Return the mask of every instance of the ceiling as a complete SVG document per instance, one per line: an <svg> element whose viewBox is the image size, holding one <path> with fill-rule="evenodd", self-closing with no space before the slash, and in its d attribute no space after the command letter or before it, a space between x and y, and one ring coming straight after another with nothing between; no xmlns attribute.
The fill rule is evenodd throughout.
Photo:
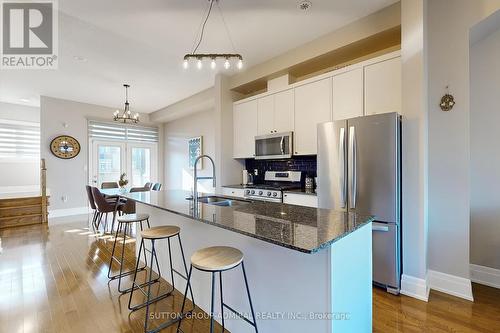
<svg viewBox="0 0 500 333"><path fill-rule="evenodd" d="M208 68L183 70L181 58L192 50L195 37L208 4L208 0L117 0L113 1L91 0L59 0L59 68L55 70L0 70L0 101L22 104L39 105L39 95L55 97L117 108L122 107L124 99L123 83L131 83L130 98L132 110L149 113L176 102L213 85L215 72ZM258 64L396 2L395 0L312 0L312 8L305 12L298 9L298 0L220 0L220 5L237 51L243 55L246 67ZM206 27L204 40L198 52L233 52L218 11L214 9Z"/></svg>

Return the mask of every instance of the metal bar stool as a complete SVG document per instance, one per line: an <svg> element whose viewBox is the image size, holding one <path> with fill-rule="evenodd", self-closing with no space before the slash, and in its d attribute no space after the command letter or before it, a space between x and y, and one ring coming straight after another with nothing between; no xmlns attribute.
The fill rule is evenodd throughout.
<svg viewBox="0 0 500 333"><path fill-rule="evenodd" d="M150 228L141 232L141 242L137 259L134 277L129 299L128 308L133 311L146 307L144 330L145 332L156 332L173 324L179 320L177 318L164 323L152 330L148 331L149 307L151 304L172 295L175 288L174 272L187 281L188 271L180 235L180 228L176 226L159 226ZM159 281L159 277L153 280L153 258L155 258L157 270L159 275L161 275L156 253L155 242L167 238L172 288L168 291L151 299L151 285ZM185 275L173 268L171 245L170 239L176 235L178 239L183 263ZM144 251L144 259L147 264L146 251L151 253L149 269L149 276L146 272L146 282L142 284L136 283L139 266L142 251ZM146 298L145 302L132 306L132 298L135 290L139 290ZM146 241L151 241L151 250L147 250L144 243ZM189 289L193 303L194 309L194 296L190 285ZM147 292L143 289L147 286ZM188 291L186 287L186 292Z"/></svg>
<svg viewBox="0 0 500 333"><path fill-rule="evenodd" d="M188 280L181 310L181 317L178 323L177 332L181 331L180 328L183 316L185 318L184 311L187 288L190 287L190 281L193 267L201 271L210 272L212 276L211 308L210 313L211 320L210 325L210 333L214 333L214 303L215 275L218 271L219 276L221 304L222 332L225 332L224 308L229 310L244 320L255 328L255 332L258 333L257 325L246 274L243 259L243 253L239 250L232 247L216 246L201 249L197 251L192 255L190 269L188 275ZM223 302L222 272L230 270L240 265L241 264L245 284L253 321L251 321L239 312Z"/></svg>
<svg viewBox="0 0 500 333"><path fill-rule="evenodd" d="M121 289L121 282L123 277L134 274L136 270L131 270L123 273L125 247L127 231L131 234L131 228L133 223L139 223L141 231L143 230L143 222L147 223L148 228L150 227L149 218L149 214L134 214L136 213L120 216L117 218L118 226L116 231L109 265L108 270L108 279L113 280L118 279L118 291L123 294L131 291L132 287L124 290ZM123 232L123 236L121 254L119 260L115 255L116 246L120 232L121 231ZM112 269L112 265L115 260L120 266L119 273L114 275L111 274ZM140 271L146 269L146 264L140 268L135 268Z"/></svg>

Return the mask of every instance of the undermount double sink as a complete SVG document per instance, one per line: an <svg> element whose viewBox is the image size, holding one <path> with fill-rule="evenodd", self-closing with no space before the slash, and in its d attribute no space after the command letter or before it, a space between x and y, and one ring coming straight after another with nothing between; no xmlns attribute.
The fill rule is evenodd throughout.
<svg viewBox="0 0 500 333"><path fill-rule="evenodd" d="M250 203L249 201L230 198L218 196L201 196L203 197L198 197L198 202L201 202L207 204L219 206L232 207L240 205L244 205ZM186 198L189 200L194 200L191 198Z"/></svg>

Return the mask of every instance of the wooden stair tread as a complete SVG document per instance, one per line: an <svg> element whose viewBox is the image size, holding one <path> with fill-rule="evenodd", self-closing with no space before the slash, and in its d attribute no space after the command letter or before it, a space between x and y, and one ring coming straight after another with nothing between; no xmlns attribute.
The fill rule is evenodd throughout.
<svg viewBox="0 0 500 333"><path fill-rule="evenodd" d="M4 228L21 226L42 223L42 215L40 214L33 214L31 215L26 215L22 216L10 217L0 218L0 229Z"/></svg>
<svg viewBox="0 0 500 333"><path fill-rule="evenodd" d="M40 216L43 214L41 213L33 213L35 214L30 214L15 216L10 216L0 217L0 221L2 220L9 219L20 218L29 217L33 217Z"/></svg>
<svg viewBox="0 0 500 333"><path fill-rule="evenodd" d="M42 204L40 203L36 204L25 205L7 206L0 206L0 210L11 209L28 208L37 207L41 207Z"/></svg>

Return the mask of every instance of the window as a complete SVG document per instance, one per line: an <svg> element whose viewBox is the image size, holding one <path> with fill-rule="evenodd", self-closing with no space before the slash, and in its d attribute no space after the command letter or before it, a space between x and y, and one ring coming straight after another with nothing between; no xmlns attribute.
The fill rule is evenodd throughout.
<svg viewBox="0 0 500 333"><path fill-rule="evenodd" d="M122 173L126 173L129 182L128 186L137 187L144 186L145 182L157 182L157 156L159 136L159 132L158 128L115 123L100 122L92 120L88 122L88 131L90 147L89 170L89 182L99 186L106 181L118 181Z"/></svg>
<svg viewBox="0 0 500 333"><path fill-rule="evenodd" d="M109 123L105 122L89 121L88 126L89 138L93 138L103 140L135 141L138 142L158 142L158 128L150 127L145 127L133 125L129 125Z"/></svg>
<svg viewBox="0 0 500 333"><path fill-rule="evenodd" d="M0 120L0 157L3 158L20 159L39 159L40 153L40 127L39 123L23 122L19 121L5 120Z"/></svg>

